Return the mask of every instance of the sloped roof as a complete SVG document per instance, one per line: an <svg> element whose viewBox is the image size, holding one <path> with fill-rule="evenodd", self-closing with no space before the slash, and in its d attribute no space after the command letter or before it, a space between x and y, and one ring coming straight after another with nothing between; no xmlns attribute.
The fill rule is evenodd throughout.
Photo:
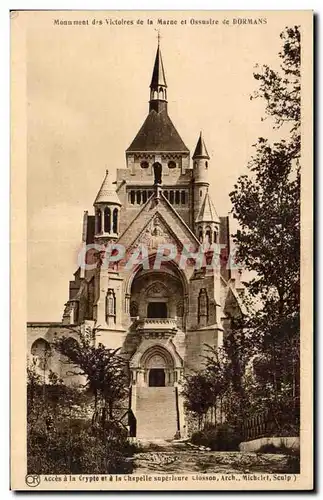
<svg viewBox="0 0 323 500"><path fill-rule="evenodd" d="M200 210L195 222L215 222L220 223L220 220L217 213L212 200L208 192L207 192L204 199Z"/></svg>
<svg viewBox="0 0 323 500"><path fill-rule="evenodd" d="M160 151L189 152L188 148L185 145L168 115L166 109L158 113L154 110L151 110L137 135L127 150L132 152L135 151L141 152L146 151Z"/></svg>
<svg viewBox="0 0 323 500"><path fill-rule="evenodd" d="M109 174L108 170L106 170L106 174L102 184L95 200L94 204L103 203L109 203L114 204L121 205L120 199L119 198L116 192L115 187L112 183L111 179L109 178Z"/></svg>
<svg viewBox="0 0 323 500"><path fill-rule="evenodd" d="M209 154L208 154L204 140L202 136L202 132L201 132L192 158L194 159L200 157L209 159Z"/></svg>

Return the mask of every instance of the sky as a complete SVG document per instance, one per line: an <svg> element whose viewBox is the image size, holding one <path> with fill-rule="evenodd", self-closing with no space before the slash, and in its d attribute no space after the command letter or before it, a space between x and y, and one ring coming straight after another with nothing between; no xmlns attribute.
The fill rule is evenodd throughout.
<svg viewBox="0 0 323 500"><path fill-rule="evenodd" d="M148 112L149 87L157 45L157 19L178 20L177 25L160 25L161 47L168 88L168 112L179 133L192 154L201 129L210 157L210 191L219 216L227 215L231 209L229 195L239 175L247 173L247 165L258 137L270 137L272 123L260 121L264 113L264 101L249 99L258 86L253 74L256 63L278 67L281 43L279 35L285 26L297 23L297 13L239 13L218 11L182 12L105 12L49 11L30 14L26 39L27 59L27 179L28 321L60 321L68 294L68 284L77 268L77 256L81 241L83 211L93 212L93 203L107 168L113 177L116 169L125 167L125 152L140 128ZM233 18L266 18L268 23L260 25L233 25ZM88 24L73 26L53 24L55 20L88 20ZM191 24L191 19L219 21L211 25ZM117 20L132 20L134 24L110 24ZM227 18L230 24L222 24Z"/></svg>

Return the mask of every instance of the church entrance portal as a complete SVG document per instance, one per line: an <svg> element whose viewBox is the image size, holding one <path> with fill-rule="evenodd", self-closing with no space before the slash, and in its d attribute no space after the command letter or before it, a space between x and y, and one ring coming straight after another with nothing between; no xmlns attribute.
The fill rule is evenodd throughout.
<svg viewBox="0 0 323 500"><path fill-rule="evenodd" d="M154 368L149 370L149 387L165 387L165 370L160 368Z"/></svg>
<svg viewBox="0 0 323 500"><path fill-rule="evenodd" d="M135 353L130 362L130 367L135 372L133 379L131 404L136 420L137 425L136 432L136 437L140 439L153 439L157 438L168 439L173 439L180 427L179 392L177 386L179 371L181 367L181 363L175 350L175 346L171 343L163 345L160 339L156 340L156 344L152 344L152 339L144 339L141 348L142 350ZM146 350L144 347L145 343L147 346Z"/></svg>
<svg viewBox="0 0 323 500"><path fill-rule="evenodd" d="M150 318L167 318L167 306L166 302L149 302L148 304L147 313L147 317Z"/></svg>

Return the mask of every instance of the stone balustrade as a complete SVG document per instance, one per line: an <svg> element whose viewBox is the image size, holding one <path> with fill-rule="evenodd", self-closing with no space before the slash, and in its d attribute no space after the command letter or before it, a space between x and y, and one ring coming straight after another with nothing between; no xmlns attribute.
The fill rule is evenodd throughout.
<svg viewBox="0 0 323 500"><path fill-rule="evenodd" d="M168 336L175 335L178 329L177 324L177 318L142 318L136 320L136 330L145 335L145 336L149 335L149 337L153 336L158 337L163 337Z"/></svg>

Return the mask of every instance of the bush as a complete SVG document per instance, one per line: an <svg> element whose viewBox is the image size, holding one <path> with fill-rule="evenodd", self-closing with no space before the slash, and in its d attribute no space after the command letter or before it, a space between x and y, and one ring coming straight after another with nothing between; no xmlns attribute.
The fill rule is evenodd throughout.
<svg viewBox="0 0 323 500"><path fill-rule="evenodd" d="M89 422L80 422L76 420L68 423L64 422L56 423L47 429L45 424L29 430L27 443L28 455L28 473L43 474L116 474L131 473L133 464L126 458L131 454L131 450L127 448L128 444L126 431L111 421L105 430L96 433L91 427Z"/></svg>
<svg viewBox="0 0 323 500"><path fill-rule="evenodd" d="M296 474L300 472L300 454L299 450L292 448L288 448L284 443L279 446L275 446L272 442L267 444L263 445L259 448L258 453L279 454L283 454L288 456L287 461L287 466L286 473L292 473Z"/></svg>
<svg viewBox="0 0 323 500"><path fill-rule="evenodd" d="M272 443L268 443L261 446L258 451L260 453L277 454L292 455L299 454L299 451L292 448L288 447L283 443L278 446L277 446Z"/></svg>
<svg viewBox="0 0 323 500"><path fill-rule="evenodd" d="M90 418L92 413L91 402L86 392L66 387L62 385L50 386L35 385L32 389L28 386L27 425L27 455L28 473L41 474L98 474L129 473L132 469L132 463L128 458L133 454L128 442L126 429L120 424L115 421L107 421L104 426L95 423Z"/></svg>
<svg viewBox="0 0 323 500"><path fill-rule="evenodd" d="M292 474L299 474L300 472L300 455L299 451L295 450L293 450L293 452L289 454L287 461L287 472Z"/></svg>
<svg viewBox="0 0 323 500"><path fill-rule="evenodd" d="M239 445L242 440L240 434L236 430L236 429L228 424L219 424L217 425L209 425L205 426L203 430L197 432L192 435L191 442L194 444L203 446L211 448L211 450L216 451L239 451Z"/></svg>

